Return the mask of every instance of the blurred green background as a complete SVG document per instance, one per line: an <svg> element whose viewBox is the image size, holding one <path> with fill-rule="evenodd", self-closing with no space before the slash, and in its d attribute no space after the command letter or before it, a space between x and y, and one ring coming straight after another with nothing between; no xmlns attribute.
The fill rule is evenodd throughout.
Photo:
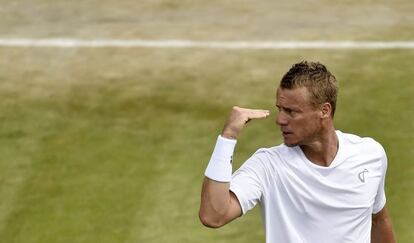
<svg viewBox="0 0 414 243"><path fill-rule="evenodd" d="M197 218L203 174L215 142L232 105L273 110L270 118L252 123L242 134L236 150L234 167L239 167L257 148L278 145L281 141L275 122L275 89L281 77L293 63L303 60L317 60L327 65L341 83L336 119L336 129L374 138L383 144L388 154L387 200L399 242L411 242L413 238L414 198L412 191L414 184L413 147L414 131L414 50L255 50L107 48L60 48L0 47L0 242L143 242L147 243L170 242L265 242L259 207L221 229L214 230L203 227ZM414 2L407 0L391 1L288 1L114 1L66 1L37 0L33 1L1 1L0 38L64 38L235 40L414 40Z"/></svg>

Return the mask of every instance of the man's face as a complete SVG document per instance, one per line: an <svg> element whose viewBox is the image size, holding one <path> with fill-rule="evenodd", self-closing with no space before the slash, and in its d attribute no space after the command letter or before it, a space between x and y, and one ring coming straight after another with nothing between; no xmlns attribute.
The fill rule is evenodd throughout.
<svg viewBox="0 0 414 243"><path fill-rule="evenodd" d="M280 127L285 145L289 146L304 145L311 143L317 139L322 126L321 125L321 111L313 106L310 101L310 95L306 87L300 87L292 89L284 89L279 87L277 91L276 106L279 111L277 117L276 122Z"/></svg>

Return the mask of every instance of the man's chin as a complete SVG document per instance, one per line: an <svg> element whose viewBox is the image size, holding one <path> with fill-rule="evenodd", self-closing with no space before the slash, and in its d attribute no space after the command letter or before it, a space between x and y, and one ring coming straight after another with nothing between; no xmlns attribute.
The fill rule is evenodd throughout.
<svg viewBox="0 0 414 243"><path fill-rule="evenodd" d="M286 141L285 139L284 144L288 147L294 147L298 145L299 144L290 141Z"/></svg>

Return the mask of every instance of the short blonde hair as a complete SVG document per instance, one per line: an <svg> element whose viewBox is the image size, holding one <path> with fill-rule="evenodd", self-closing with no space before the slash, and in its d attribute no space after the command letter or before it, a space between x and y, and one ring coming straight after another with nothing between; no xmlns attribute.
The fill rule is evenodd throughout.
<svg viewBox="0 0 414 243"><path fill-rule="evenodd" d="M334 75L331 74L324 65L318 62L312 62L302 61L302 62L294 64L291 68L283 77L280 82L280 88L285 89L293 89L299 87L306 87L311 95L311 100L312 104L316 107L326 102L330 103L332 107L332 112L331 114L333 118L335 112L336 106L336 102L338 91L338 83Z"/></svg>

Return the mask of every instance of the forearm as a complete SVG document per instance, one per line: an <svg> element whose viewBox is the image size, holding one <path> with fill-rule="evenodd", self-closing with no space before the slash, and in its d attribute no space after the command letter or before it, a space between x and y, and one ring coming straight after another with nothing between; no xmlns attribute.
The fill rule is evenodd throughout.
<svg viewBox="0 0 414 243"><path fill-rule="evenodd" d="M223 225L238 217L242 214L242 210L238 200L234 194L229 190L232 173L232 158L238 135L247 122L253 119L265 118L269 115L269 111L265 110L249 109L242 108L235 106L232 110L221 135L218 139L209 163L205 172L205 176L202 188L200 209L199 214L200 219L204 225L215 228Z"/></svg>
<svg viewBox="0 0 414 243"><path fill-rule="evenodd" d="M232 167L231 162L236 140L232 140L220 137L218 139L210 161L205 172L205 176L202 188L200 209L199 216L202 223L206 226L216 228L221 226L229 222L240 215L240 211L237 199L235 199L235 196L229 191L232 172Z"/></svg>
<svg viewBox="0 0 414 243"><path fill-rule="evenodd" d="M229 191L232 169L231 161L234 150L237 141L219 136L211 158L206 170L202 188L200 210L200 218L203 223L212 224L216 225L225 216L230 204L230 191Z"/></svg>

